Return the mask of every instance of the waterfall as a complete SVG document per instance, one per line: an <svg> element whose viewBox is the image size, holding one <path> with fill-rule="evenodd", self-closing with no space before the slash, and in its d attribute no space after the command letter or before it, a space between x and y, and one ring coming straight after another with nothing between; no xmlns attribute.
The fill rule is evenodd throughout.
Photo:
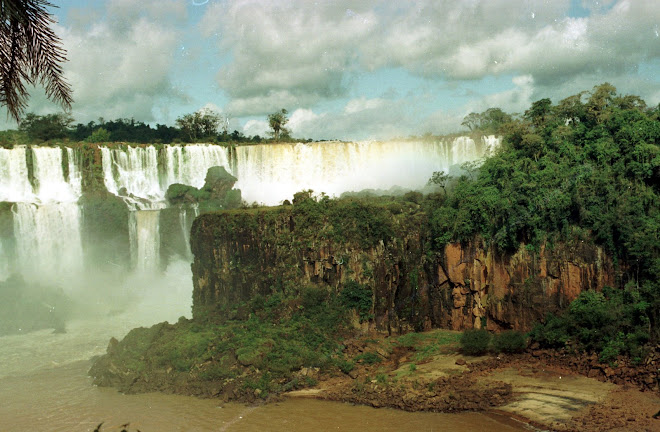
<svg viewBox="0 0 660 432"><path fill-rule="evenodd" d="M160 261L159 210L139 210L130 212L129 221L129 230L132 260L135 264L135 269L141 273L153 273L158 272Z"/></svg>
<svg viewBox="0 0 660 432"><path fill-rule="evenodd" d="M63 151L60 147L31 147L34 186L30 183L27 164L28 149L24 146L18 146L10 150L0 148L0 201L12 202L13 235L16 243L16 257L3 257L4 266L0 266L0 275L8 275L10 269L16 270L27 280L38 281L52 285L54 282L68 285L68 281L82 270L82 247L80 231L80 212L77 202L81 195L81 170L73 149L66 149L68 158L67 166L69 175L65 177ZM8 252L0 251L0 257Z"/></svg>
<svg viewBox="0 0 660 432"><path fill-rule="evenodd" d="M443 139L435 141L400 141L343 143L335 142L284 144L268 144L237 147L234 174L238 179L236 187L241 189L245 201L276 205L287 199L291 199L294 193L305 189L309 189L335 196L347 191L356 191L364 189L386 189L396 186L413 189L422 188L435 170L447 171L452 166L480 158L483 154L484 144L480 141L478 146L470 137L459 137L452 139ZM486 142L493 146L498 138Z"/></svg>
<svg viewBox="0 0 660 432"><path fill-rule="evenodd" d="M208 167L223 166L238 179L237 185L246 201L275 205L292 198L294 193L307 189L338 197L342 192L368 189L388 189L395 186L411 189L423 188L434 171L448 171L451 167L480 158L499 146L500 138L493 136L485 136L478 139L467 137L444 138L432 141L422 140L264 144L237 147L230 152L226 147L210 144L168 145L157 148L153 145L135 146L100 147L104 185L109 192L122 197L130 210L129 225L130 255L137 270L148 272L160 269L160 239L166 222L160 223L160 210L167 206L165 195L170 184L179 183L199 188L203 186ZM79 198L82 194L81 153L74 148L17 146L11 149L0 149L0 202L12 203L0 207L0 222L9 227L8 238L0 238L0 280L7 277L10 271L18 271L29 279L60 280L82 270ZM178 222L168 216L167 229L181 229L188 249L191 223L199 210L195 208L179 209Z"/></svg>
<svg viewBox="0 0 660 432"><path fill-rule="evenodd" d="M500 147L501 141L500 137L498 137L494 135L489 135L491 136L482 136L481 139L482 144L484 147L484 153L488 153L493 151Z"/></svg>
<svg viewBox="0 0 660 432"><path fill-rule="evenodd" d="M44 205L39 205L32 203L16 203L13 207L18 267L25 279L49 284L58 283L66 283L79 275L83 268L83 259L82 246L79 225L79 206L75 203L56 203Z"/></svg>
<svg viewBox="0 0 660 432"><path fill-rule="evenodd" d="M76 168L74 163L69 162L69 171L73 170L74 174L69 176L69 179L65 179L63 167L62 149L56 147L52 148L48 147L32 147L33 156L34 174L36 184L36 197L41 203L60 202L76 202L80 197L81 192L80 173Z"/></svg>
<svg viewBox="0 0 660 432"><path fill-rule="evenodd" d="M197 204L190 209L183 207L179 207L179 221L183 235L186 251L186 258L192 261L193 255L191 250L190 241L190 232L193 220L199 215L199 210ZM191 209L193 213L192 217L188 216Z"/></svg>
<svg viewBox="0 0 660 432"><path fill-rule="evenodd" d="M206 174L209 168L216 166L224 166L228 171L230 170L227 150L223 147L215 145L194 144L196 145L178 146L165 146L165 153L166 179L164 186L165 191L168 186L174 183L179 183L201 188L204 184Z"/></svg>
<svg viewBox="0 0 660 432"><path fill-rule="evenodd" d="M122 196L131 210L146 209L156 209L165 207L165 194L161 187L158 166L158 154L154 146L136 147L128 146L124 148L112 149L105 147L101 147L102 157L102 166L104 174L104 182L108 191L116 195Z"/></svg>
<svg viewBox="0 0 660 432"><path fill-rule="evenodd" d="M29 202L33 200L33 192L28 175L28 171L25 146L18 146L12 149L8 149L0 148L0 202Z"/></svg>

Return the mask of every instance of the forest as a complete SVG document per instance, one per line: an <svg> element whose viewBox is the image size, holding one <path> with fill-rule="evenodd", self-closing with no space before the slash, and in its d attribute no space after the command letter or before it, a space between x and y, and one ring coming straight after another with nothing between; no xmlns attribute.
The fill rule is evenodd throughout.
<svg viewBox="0 0 660 432"><path fill-rule="evenodd" d="M579 339L586 349L616 356L619 352L631 354L650 339L658 340L660 320L660 106L650 107L638 96L620 95L612 85L605 83L562 100L554 105L550 99L541 99L519 116L492 116L492 110L466 118L476 125L503 136L503 146L480 164L467 164L463 175L453 179L442 173L435 173L430 182L441 186L442 192L425 200L437 248L451 241L468 241L478 234L502 251L515 251L522 243L532 250L544 242L595 240L613 257L623 279L619 283L625 289L596 293L584 293L561 319L550 317L532 335L549 346L561 346L570 339Z"/></svg>

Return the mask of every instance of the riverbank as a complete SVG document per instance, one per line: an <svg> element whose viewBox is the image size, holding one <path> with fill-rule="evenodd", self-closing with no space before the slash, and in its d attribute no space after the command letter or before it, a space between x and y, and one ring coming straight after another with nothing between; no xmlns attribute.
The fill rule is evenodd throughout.
<svg viewBox="0 0 660 432"><path fill-rule="evenodd" d="M97 362L90 372L98 385L114 386L126 393L141 393L156 391L218 399L224 403L237 401L250 404L279 401L283 398L310 398L415 412L423 411L444 413L475 412L503 414L543 430L579 430L584 431L617 430L660 430L660 420L652 417L660 408L660 394L656 385L646 385L648 372L657 364L652 354L649 364L635 368L602 366L603 373L596 376L591 372L581 376L579 365L591 364L588 356L573 357L561 352L531 350L523 354L471 357L462 355L458 348L459 331L435 330L427 332L388 337L376 333L344 339L341 343L344 367L303 367L286 375L274 376L236 358L228 365L235 373L211 380L208 373L211 361L196 365L186 372L178 372L169 367L129 370L126 361L116 354L136 348L112 342L104 362Z"/></svg>
<svg viewBox="0 0 660 432"><path fill-rule="evenodd" d="M559 352L531 350L522 354L473 357L461 355L454 345L448 345L440 354L420 358L417 349L395 352L377 365L362 365L350 374L323 380L316 388L287 393L288 397L316 398L354 403L377 407L389 407L410 411L454 412L471 411L502 413L538 429L564 431L580 430L584 432L610 430L641 431L660 430L660 420L653 417L660 409L660 393L656 384L652 386L646 384L655 357L651 355L649 364L634 369L625 365L619 368L604 366L605 372L593 378L577 373L585 369L576 365L592 363L591 356L571 356Z"/></svg>

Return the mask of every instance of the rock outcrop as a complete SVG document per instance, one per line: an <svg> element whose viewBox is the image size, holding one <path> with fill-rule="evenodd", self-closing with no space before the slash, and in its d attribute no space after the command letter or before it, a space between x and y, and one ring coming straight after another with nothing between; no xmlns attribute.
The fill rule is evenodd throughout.
<svg viewBox="0 0 660 432"><path fill-rule="evenodd" d="M583 290L599 290L615 283L615 271L611 260L599 247L585 241L542 246L537 250L523 246L514 254L499 254L479 238L468 244L450 244L440 251L434 251L424 212L413 204L404 209L363 203L321 212L319 202L313 211L301 210L295 206L222 212L202 215L194 221L191 240L193 255L193 314L212 313L229 310L257 295L266 296L274 292L293 293L304 285L320 285L339 294L346 282L354 281L369 288L373 294L372 323L378 330L401 332L441 327L459 330L468 328L511 329L527 330L548 313L562 310Z"/></svg>

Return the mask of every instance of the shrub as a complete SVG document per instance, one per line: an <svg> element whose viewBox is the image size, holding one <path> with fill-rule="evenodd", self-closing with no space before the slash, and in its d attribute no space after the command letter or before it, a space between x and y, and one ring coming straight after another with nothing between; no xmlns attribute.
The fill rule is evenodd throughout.
<svg viewBox="0 0 660 432"><path fill-rule="evenodd" d="M370 365L382 362L382 358L377 354L372 352L367 352L359 355L355 357L355 360L360 360L365 364Z"/></svg>
<svg viewBox="0 0 660 432"><path fill-rule="evenodd" d="M512 353L519 353L525 350L527 346L527 340L526 335L521 332L513 330L508 330L495 335L493 342L494 347L497 352Z"/></svg>
<svg viewBox="0 0 660 432"><path fill-rule="evenodd" d="M487 352L490 344L491 336L487 330L481 329L468 329L463 332L460 341L462 352L468 355L481 355Z"/></svg>
<svg viewBox="0 0 660 432"><path fill-rule="evenodd" d="M560 348L564 347L570 338L568 325L568 321L549 312L545 319L544 323L537 324L530 333L530 338L540 344L541 346L549 348Z"/></svg>
<svg viewBox="0 0 660 432"><path fill-rule="evenodd" d="M371 318L370 314L373 304L372 290L367 287L354 281L349 281L345 283L340 295L340 301L343 306L349 309L355 309L358 313L360 318L360 322L364 322Z"/></svg>
<svg viewBox="0 0 660 432"><path fill-rule="evenodd" d="M630 286L623 289L612 289L606 286L602 292L590 291L583 292L570 304L568 309L560 316L548 315L544 323L535 326L529 336L543 347L558 348L565 347L568 342L580 350L598 353L601 361L610 362L620 355L627 355L634 359L643 358L646 353L646 345L650 338L650 320L651 308L634 286Z"/></svg>

